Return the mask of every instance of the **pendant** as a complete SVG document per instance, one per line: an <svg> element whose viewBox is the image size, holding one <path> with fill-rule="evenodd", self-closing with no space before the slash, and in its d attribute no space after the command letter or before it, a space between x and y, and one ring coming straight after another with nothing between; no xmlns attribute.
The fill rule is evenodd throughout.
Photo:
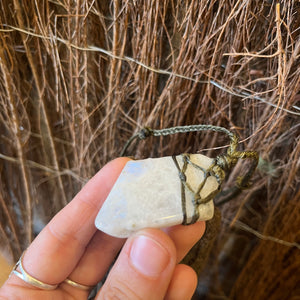
<svg viewBox="0 0 300 300"><path fill-rule="evenodd" d="M136 231L145 228L162 228L180 224L189 225L201 220L210 220L214 214L214 206L213 199L219 193L226 174L234 167L239 159L250 159L252 163L244 176L237 178L235 186L230 194L215 205L221 205L237 195L244 189L249 187L249 182L258 164L258 154L254 151L237 151L238 137L230 131L225 128L215 125L196 125L180 126L156 130L146 127L132 136L127 142L120 155L125 156L126 151L135 140L143 140L150 136L163 136L175 134L207 130L224 133L230 138L230 144L226 153L213 158L198 154L184 154L159 158L150 158L142 160L131 160L125 166L98 214L95 221L95 226L100 230L112 236L126 238Z"/></svg>
<svg viewBox="0 0 300 300"><path fill-rule="evenodd" d="M215 160L200 154L181 154L183 155L129 161L125 166L98 214L94 223L98 229L112 236L123 238L130 236L133 232L147 227L156 228L168 227L179 224L191 224L201 220L208 220L212 218L214 213L213 197L220 191L220 184L215 176L212 175L215 164Z"/></svg>

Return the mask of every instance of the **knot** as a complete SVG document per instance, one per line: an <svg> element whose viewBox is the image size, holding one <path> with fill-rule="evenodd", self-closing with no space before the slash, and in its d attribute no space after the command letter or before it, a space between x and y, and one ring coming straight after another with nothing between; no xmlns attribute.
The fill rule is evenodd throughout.
<svg viewBox="0 0 300 300"><path fill-rule="evenodd" d="M232 169L236 164L238 159L227 154L223 155L221 155L217 156L216 161L216 163L222 170L227 171Z"/></svg>
<svg viewBox="0 0 300 300"><path fill-rule="evenodd" d="M153 135L153 132L151 128L147 127L146 127L142 129L141 130L138 134L139 139L141 140L145 139L150 136Z"/></svg>

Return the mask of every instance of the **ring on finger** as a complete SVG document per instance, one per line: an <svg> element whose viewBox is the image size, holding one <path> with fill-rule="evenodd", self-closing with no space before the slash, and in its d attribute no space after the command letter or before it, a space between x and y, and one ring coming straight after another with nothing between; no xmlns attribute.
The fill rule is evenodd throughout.
<svg viewBox="0 0 300 300"><path fill-rule="evenodd" d="M94 286L90 286L77 283L78 282L73 281L68 278L67 277L64 281L64 283L68 284L74 287L78 288L82 290L92 290L90 289L94 288Z"/></svg>
<svg viewBox="0 0 300 300"><path fill-rule="evenodd" d="M56 284L54 285L45 283L33 277L25 271L25 270L22 264L22 260L25 252L23 252L23 253L18 261L14 267L11 273L15 275L21 279L25 282L31 285L40 289L47 290L53 290L57 288L58 284ZM19 267L20 272L16 269Z"/></svg>

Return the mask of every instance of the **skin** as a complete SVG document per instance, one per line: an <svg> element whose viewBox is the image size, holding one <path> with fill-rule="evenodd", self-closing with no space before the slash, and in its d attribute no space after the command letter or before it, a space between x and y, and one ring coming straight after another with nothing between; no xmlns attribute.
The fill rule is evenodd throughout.
<svg viewBox="0 0 300 300"><path fill-rule="evenodd" d="M94 286L104 277L117 254L121 251L96 299L128 299L133 300L138 299L149 300L154 299L179 300L190 299L195 291L197 280L195 272L188 266L179 263L191 248L202 236L205 230L205 222L200 222L187 226L180 225L162 230L156 229L145 229L138 232L127 239L120 239L112 237L96 229L94 221L97 214L124 166L129 158L119 158L112 161L102 168L84 187L67 206L60 211L41 232L27 249L23 258L23 267L32 276L43 282L50 284L60 284L55 290L49 291L38 289L28 284L13 274L5 283L0 290L0 299L57 299L87 299L88 292L62 282L67 278L84 285Z"/></svg>

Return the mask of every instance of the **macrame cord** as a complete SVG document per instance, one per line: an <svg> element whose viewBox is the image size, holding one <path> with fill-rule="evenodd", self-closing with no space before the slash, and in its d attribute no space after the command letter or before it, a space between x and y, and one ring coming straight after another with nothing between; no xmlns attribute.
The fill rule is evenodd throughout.
<svg viewBox="0 0 300 300"><path fill-rule="evenodd" d="M215 177L220 187L225 178L226 172L230 172L237 163L239 159L250 159L252 163L247 173L242 177L237 178L235 186L231 191L229 196L216 203L217 206L224 204L234 197L244 189L248 188L250 180L258 164L258 153L254 151L237 151L238 142L238 138L235 134L223 127L210 125L192 125L188 126L180 126L156 130L146 127L142 129L131 137L126 143L120 155L124 156L129 146L136 140L143 140L151 136L163 136L172 135L178 133L184 133L200 131L212 131L225 133L230 138L230 144L226 153L216 157L211 165L207 170L190 161L189 154L180 154L184 164L180 167L176 157L172 156L175 165L178 170L181 182L181 186L183 207L184 207L185 197L185 190L189 190L193 195L194 214L191 221L187 223L186 212L183 210L184 219L183 224L187 225L196 222L199 216L197 207L201 204L207 203L219 194L220 190L211 193L204 198L201 198L200 193L210 175ZM196 168L203 173L204 179L198 186L197 190L193 190L187 181L185 173L189 166Z"/></svg>

